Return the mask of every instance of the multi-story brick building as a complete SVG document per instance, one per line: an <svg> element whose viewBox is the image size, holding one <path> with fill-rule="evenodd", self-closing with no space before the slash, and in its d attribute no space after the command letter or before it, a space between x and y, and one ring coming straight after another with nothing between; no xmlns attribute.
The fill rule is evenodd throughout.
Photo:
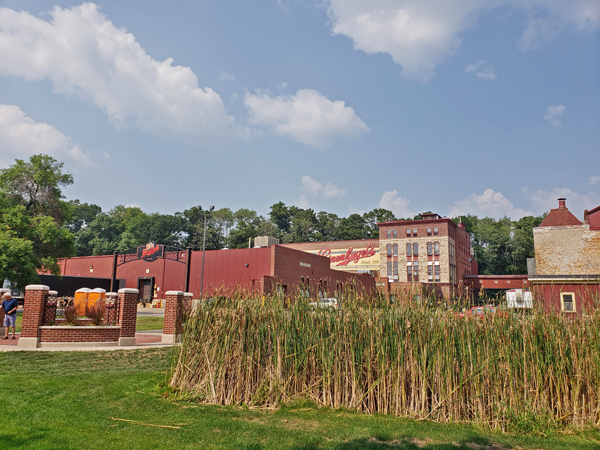
<svg viewBox="0 0 600 450"><path fill-rule="evenodd" d="M380 236L379 242L380 254L380 275L382 279L387 279L389 284L387 288L391 295L396 291L424 287L428 284L436 287L435 291L445 296L456 296L457 290L462 290L463 275L477 274L477 266L473 258L470 236L463 223L457 224L448 218L443 218L436 214L424 214L422 220L408 221L392 221L379 224Z"/></svg>

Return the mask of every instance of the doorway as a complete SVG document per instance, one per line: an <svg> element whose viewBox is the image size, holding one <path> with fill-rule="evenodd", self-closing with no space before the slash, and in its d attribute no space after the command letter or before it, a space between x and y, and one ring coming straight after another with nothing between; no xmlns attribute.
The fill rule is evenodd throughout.
<svg viewBox="0 0 600 450"><path fill-rule="evenodd" d="M138 280L139 302L144 303L151 303L153 299L154 293L154 277L139 277Z"/></svg>

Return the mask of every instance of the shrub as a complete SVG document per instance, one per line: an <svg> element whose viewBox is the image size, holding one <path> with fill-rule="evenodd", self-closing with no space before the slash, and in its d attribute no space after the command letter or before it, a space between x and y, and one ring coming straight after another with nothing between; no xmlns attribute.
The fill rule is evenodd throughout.
<svg viewBox="0 0 600 450"><path fill-rule="evenodd" d="M85 315L91 320L91 324L95 326L99 326L103 323L106 312L105 302L101 301L98 301L94 304L89 305L89 303L85 305Z"/></svg>
<svg viewBox="0 0 600 450"><path fill-rule="evenodd" d="M77 311L75 307L72 303L69 303L64 309L64 313L65 321L67 325L75 325L76 323L77 315Z"/></svg>

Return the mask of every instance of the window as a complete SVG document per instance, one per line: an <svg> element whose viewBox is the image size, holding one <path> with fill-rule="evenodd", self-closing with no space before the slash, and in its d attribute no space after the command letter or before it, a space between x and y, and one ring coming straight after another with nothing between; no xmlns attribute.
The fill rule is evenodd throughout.
<svg viewBox="0 0 600 450"><path fill-rule="evenodd" d="M410 237L411 235L411 230L409 229L406 230L407 237Z"/></svg>
<svg viewBox="0 0 600 450"><path fill-rule="evenodd" d="M439 242L435 242L434 245L434 255L438 256L439 254Z"/></svg>
<svg viewBox="0 0 600 450"><path fill-rule="evenodd" d="M434 236L438 236L439 234L438 229L436 226L434 229Z"/></svg>
<svg viewBox="0 0 600 450"><path fill-rule="evenodd" d="M435 281L440 281L440 267L439 265L435 265Z"/></svg>
<svg viewBox="0 0 600 450"><path fill-rule="evenodd" d="M427 255L431 256L433 253L433 246L431 242L428 242L427 245Z"/></svg>
<svg viewBox="0 0 600 450"><path fill-rule="evenodd" d="M427 236L431 236L432 234L432 230L431 228L427 228Z"/></svg>
<svg viewBox="0 0 600 450"><path fill-rule="evenodd" d="M417 237L418 234L418 230L417 229L413 229L413 237Z"/></svg>
<svg viewBox="0 0 600 450"><path fill-rule="evenodd" d="M389 261L387 263L387 276L390 277L392 276L392 263L393 262Z"/></svg>
<svg viewBox="0 0 600 450"><path fill-rule="evenodd" d="M428 280L432 281L433 279L433 265L428 265Z"/></svg>
<svg viewBox="0 0 600 450"><path fill-rule="evenodd" d="M394 261L393 264L393 274L396 279L398 275L398 261Z"/></svg>
<svg viewBox="0 0 600 450"><path fill-rule="evenodd" d="M419 281L419 266L417 261L413 262L413 281Z"/></svg>
<svg viewBox="0 0 600 450"><path fill-rule="evenodd" d="M393 256L397 257L398 255L398 244L393 244Z"/></svg>
<svg viewBox="0 0 600 450"><path fill-rule="evenodd" d="M391 237L391 230L387 230L387 238L390 239Z"/></svg>
<svg viewBox="0 0 600 450"><path fill-rule="evenodd" d="M414 243L413 246L413 256L418 256L418 243Z"/></svg>
<svg viewBox="0 0 600 450"><path fill-rule="evenodd" d="M570 292L560 293L561 297L561 307L563 312L568 312L572 313L576 312L575 296L574 293Z"/></svg>
<svg viewBox="0 0 600 450"><path fill-rule="evenodd" d="M413 277L412 272L412 264L413 263L409 262L407 264L407 279L408 281L412 281Z"/></svg>
<svg viewBox="0 0 600 450"><path fill-rule="evenodd" d="M386 247L387 252L387 256L390 257L392 256L392 246L391 244L387 244Z"/></svg>
<svg viewBox="0 0 600 450"><path fill-rule="evenodd" d="M409 242L406 246L406 250L407 256L411 256L412 254L412 244L410 243Z"/></svg>
<svg viewBox="0 0 600 450"><path fill-rule="evenodd" d="M398 233L397 230L393 230L393 238L397 238L398 237Z"/></svg>

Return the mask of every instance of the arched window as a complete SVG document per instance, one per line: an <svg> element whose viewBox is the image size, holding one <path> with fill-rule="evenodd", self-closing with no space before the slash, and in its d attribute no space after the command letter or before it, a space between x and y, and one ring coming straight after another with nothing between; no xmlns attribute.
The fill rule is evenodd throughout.
<svg viewBox="0 0 600 450"><path fill-rule="evenodd" d="M434 255L439 255L439 242L434 242Z"/></svg>
<svg viewBox="0 0 600 450"><path fill-rule="evenodd" d="M406 246L406 250L407 256L411 256L412 254L412 244L410 243L409 242Z"/></svg>
<svg viewBox="0 0 600 450"><path fill-rule="evenodd" d="M414 243L413 246L413 256L418 256L418 243Z"/></svg>
<svg viewBox="0 0 600 450"><path fill-rule="evenodd" d="M386 248L387 252L387 256L392 256L392 246L391 244L387 244Z"/></svg>
<svg viewBox="0 0 600 450"><path fill-rule="evenodd" d="M433 246L431 242L428 242L427 245L427 255L431 256L433 253Z"/></svg>
<svg viewBox="0 0 600 450"><path fill-rule="evenodd" d="M398 244L393 244L393 256L398 256Z"/></svg>

